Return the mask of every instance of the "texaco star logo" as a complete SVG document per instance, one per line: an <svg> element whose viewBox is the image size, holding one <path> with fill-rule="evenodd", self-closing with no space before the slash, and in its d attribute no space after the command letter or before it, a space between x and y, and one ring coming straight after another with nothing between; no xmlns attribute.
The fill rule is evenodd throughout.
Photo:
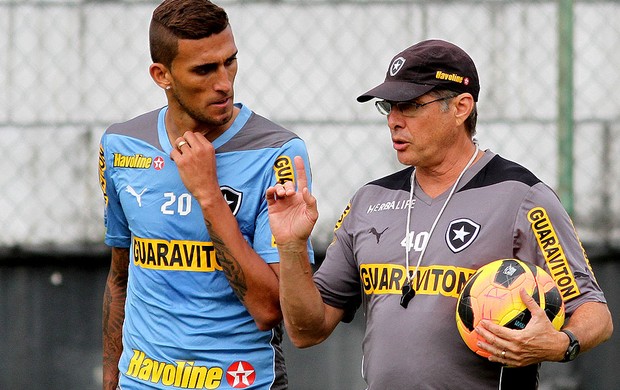
<svg viewBox="0 0 620 390"><path fill-rule="evenodd" d="M153 165L155 170L159 170L163 169L164 165L164 160L161 156L157 156L153 161Z"/></svg>
<svg viewBox="0 0 620 390"><path fill-rule="evenodd" d="M470 245L471 245L478 235L480 229L480 225L469 219L462 218L452 221L448 227L445 238L448 246L455 254L465 249Z"/></svg>
<svg viewBox="0 0 620 390"><path fill-rule="evenodd" d="M237 361L230 365L226 373L226 378L229 385L233 388L246 388L250 386L254 383L255 379L255 370L253 366L249 363L245 361Z"/></svg>

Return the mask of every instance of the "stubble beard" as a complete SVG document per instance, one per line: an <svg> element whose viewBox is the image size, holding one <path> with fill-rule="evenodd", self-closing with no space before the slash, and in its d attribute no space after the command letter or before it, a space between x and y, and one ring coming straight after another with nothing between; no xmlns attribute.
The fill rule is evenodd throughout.
<svg viewBox="0 0 620 390"><path fill-rule="evenodd" d="M172 92L175 99L183 112L187 115L194 120L199 127L218 128L222 126L227 124L231 119L233 114L233 109L231 109L227 112L223 118L216 118L212 116L209 116L203 112L192 108L181 99L182 98L175 93L177 92Z"/></svg>

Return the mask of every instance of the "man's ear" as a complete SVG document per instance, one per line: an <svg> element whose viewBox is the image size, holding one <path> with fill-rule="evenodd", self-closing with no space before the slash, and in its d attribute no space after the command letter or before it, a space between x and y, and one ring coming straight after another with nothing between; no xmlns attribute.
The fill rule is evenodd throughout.
<svg viewBox="0 0 620 390"><path fill-rule="evenodd" d="M149 72L151 76L155 83L163 89L167 90L171 88L170 73L167 67L160 63L152 63L149 68Z"/></svg>
<svg viewBox="0 0 620 390"><path fill-rule="evenodd" d="M474 99L472 95L468 93L462 93L454 98L454 104L456 109L455 116L458 122L458 126L465 122L473 110L475 103Z"/></svg>

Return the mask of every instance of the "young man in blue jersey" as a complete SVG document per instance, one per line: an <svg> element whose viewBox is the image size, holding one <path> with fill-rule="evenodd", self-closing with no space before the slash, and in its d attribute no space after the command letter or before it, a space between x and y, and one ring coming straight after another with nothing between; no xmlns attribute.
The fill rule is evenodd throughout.
<svg viewBox="0 0 620 390"><path fill-rule="evenodd" d="M267 191L271 227L280 253L280 296L287 333L296 346L305 347L320 343L328 337L340 321L349 322L362 305L366 324L363 351L362 373L369 390L400 389L535 389L538 385L538 366L542 361L572 361L580 351L588 350L610 338L613 328L610 312L568 215L553 191L525 168L488 150L482 151L474 140L480 84L474 63L464 51L447 41L431 40L420 42L393 57L384 82L358 98L361 103L377 97L376 107L386 117L397 159L408 168L362 186L354 195L335 228L334 239L319 270L312 276L305 243L318 217L316 201L305 184L303 159L295 159L298 176L297 188L293 183L278 184ZM486 359L472 352L461 339L454 320L458 293L469 276L484 264L503 258L520 258L542 267L553 276L562 293L568 320L558 332L543 311L530 296L520 294L533 317L523 330L512 330L483 320L475 330L485 339L477 346L492 355Z"/></svg>
<svg viewBox="0 0 620 390"><path fill-rule="evenodd" d="M100 151L100 178L105 204L106 244L112 247L112 261L105 291L103 311L103 369L104 389L287 389L287 381L281 345L282 333L278 286L279 258L269 226L265 191L269 186L294 180L293 157L300 154L308 165L306 144L293 133L251 111L246 105L234 102L234 82L238 66L236 45L226 11L207 0L166 0L154 10L150 27L151 77L166 94L167 106L108 128L102 137Z"/></svg>

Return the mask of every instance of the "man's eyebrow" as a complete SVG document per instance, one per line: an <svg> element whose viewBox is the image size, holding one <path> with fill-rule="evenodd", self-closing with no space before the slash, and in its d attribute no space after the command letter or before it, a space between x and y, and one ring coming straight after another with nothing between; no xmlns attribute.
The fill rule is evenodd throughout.
<svg viewBox="0 0 620 390"><path fill-rule="evenodd" d="M215 70L219 65L219 63L215 62L211 63L207 63L198 65L192 68L193 71L197 71L208 72ZM238 51L232 55L225 60L225 62L228 62L237 58Z"/></svg>
<svg viewBox="0 0 620 390"><path fill-rule="evenodd" d="M209 72L213 71L217 69L218 65L217 63L206 63L204 64L197 65L193 67L192 66L192 71L197 72L203 72L201 73Z"/></svg>

